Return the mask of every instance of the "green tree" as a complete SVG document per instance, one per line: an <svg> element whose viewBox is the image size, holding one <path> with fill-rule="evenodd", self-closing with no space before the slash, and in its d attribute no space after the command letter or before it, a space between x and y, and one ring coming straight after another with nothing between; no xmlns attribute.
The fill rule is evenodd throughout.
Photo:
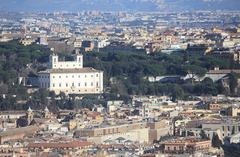
<svg viewBox="0 0 240 157"><path fill-rule="evenodd" d="M186 66L185 67L185 71L190 75L192 80L196 79L194 78L199 78L204 76L206 74L207 70L206 69L196 65L188 65Z"/></svg>
<svg viewBox="0 0 240 157"><path fill-rule="evenodd" d="M227 76L229 76L229 84L230 92L231 94L235 94L236 93L236 89L238 85L238 79L237 74L232 72L233 73L231 73Z"/></svg>
<svg viewBox="0 0 240 157"><path fill-rule="evenodd" d="M216 148L220 148L222 146L222 142L219 138L218 134L214 133L212 139L212 146Z"/></svg>
<svg viewBox="0 0 240 157"><path fill-rule="evenodd" d="M199 134L202 140L203 139L209 139L204 130L201 130L200 134Z"/></svg>
<svg viewBox="0 0 240 157"><path fill-rule="evenodd" d="M180 99L183 98L184 94L184 92L182 88L180 88L182 87L178 85L174 85L172 91L172 95L171 93L172 97L172 100L175 101L180 98Z"/></svg>

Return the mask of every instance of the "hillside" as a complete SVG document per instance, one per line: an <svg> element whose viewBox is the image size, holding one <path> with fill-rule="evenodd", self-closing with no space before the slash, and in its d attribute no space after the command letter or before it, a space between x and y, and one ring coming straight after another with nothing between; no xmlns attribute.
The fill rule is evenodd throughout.
<svg viewBox="0 0 240 157"><path fill-rule="evenodd" d="M224 89L219 82L213 82L211 79L207 78L200 82L192 80L185 80L152 83L147 81L146 77L151 76L186 76L187 72L199 77L204 76L207 71L217 66L224 69L231 68L240 68L240 65L228 59L218 58L208 55L204 55L195 53L191 54L184 52L178 52L170 54L170 55L159 53L152 55L147 55L143 53L133 52L108 52L104 51L100 52L84 53L84 66L92 67L104 71L104 87L105 91L103 95L105 101L111 99L128 99L130 95L167 95L171 96L173 100L180 99L188 99L190 95L196 96L198 95L237 94ZM40 70L46 66L50 52L48 48L35 44L27 46L23 46L16 40L5 43L0 43L0 95L4 95L8 98L0 97L0 109L4 110L9 109L19 109L26 108L30 105L34 108L43 108L48 101L47 99L48 95L54 99L55 94L42 89L34 93L28 94L27 91L27 87L18 84L18 76L27 76L31 71L36 72ZM69 99L60 95L63 99L59 101L51 101L52 105L55 109L69 107ZM233 88L235 89L237 85L236 80L238 76L232 74L228 76L233 79ZM98 99L94 99L91 97L86 100L86 105L91 106L93 100L98 102ZM20 106L15 102L23 100L27 102ZM59 55L71 59L67 53ZM73 107L74 103L72 102L70 106Z"/></svg>
<svg viewBox="0 0 240 157"><path fill-rule="evenodd" d="M19 1L13 0L1 0L0 10L11 11L27 11L25 12L34 11L69 11L71 12L88 10L111 11L175 11L198 10L218 10L222 9L227 10L240 10L240 0L90 0L92 1L86 0L50 0L52 1L46 0L23 0Z"/></svg>

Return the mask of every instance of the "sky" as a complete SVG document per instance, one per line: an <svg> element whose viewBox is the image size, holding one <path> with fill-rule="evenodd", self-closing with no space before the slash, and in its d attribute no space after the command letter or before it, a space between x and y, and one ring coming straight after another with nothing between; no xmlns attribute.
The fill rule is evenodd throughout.
<svg viewBox="0 0 240 157"><path fill-rule="evenodd" d="M51 11L49 12L58 11L68 11L73 12L87 10L111 11L180 11L191 10L189 11L196 10L240 10L240 0L0 0L0 10L9 11L23 11L27 12L38 11Z"/></svg>

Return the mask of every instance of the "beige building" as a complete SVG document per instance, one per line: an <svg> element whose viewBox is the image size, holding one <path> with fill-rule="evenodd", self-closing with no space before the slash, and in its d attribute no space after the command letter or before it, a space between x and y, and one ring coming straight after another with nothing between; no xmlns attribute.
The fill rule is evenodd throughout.
<svg viewBox="0 0 240 157"><path fill-rule="evenodd" d="M39 87L41 88L45 88L58 94L63 91L66 94L91 94L102 93L103 91L103 71L98 70L88 67L83 67L83 55L79 54L74 55L74 61L59 61L59 59L57 55L54 54L50 56L49 67L47 70L39 72Z"/></svg>
<svg viewBox="0 0 240 157"><path fill-rule="evenodd" d="M240 27L238 27L237 30L238 33L240 33Z"/></svg>
<svg viewBox="0 0 240 157"><path fill-rule="evenodd" d="M29 126L27 127L12 129L7 130L0 133L0 144L4 144L2 143L13 140L23 139L25 136L34 134L35 133L40 129L36 126Z"/></svg>
<svg viewBox="0 0 240 157"><path fill-rule="evenodd" d="M229 116L236 117L240 116L240 108L237 106L232 106L228 108L227 111Z"/></svg>
<svg viewBox="0 0 240 157"><path fill-rule="evenodd" d="M93 142L94 142L98 144L112 144L110 143L122 144L126 141L128 141L140 143L150 143L151 137L154 134L150 134L150 130L147 128L140 128L142 129L137 129L129 131L125 133L120 133L105 135L104 136L90 137L86 140ZM119 141L118 139L123 139ZM110 141L112 142L107 142Z"/></svg>
<svg viewBox="0 0 240 157"><path fill-rule="evenodd" d="M202 124L202 129L209 129L209 128L213 130L215 130L219 129L221 135L220 138L224 139L225 137L230 136L232 135L240 132L240 122L232 120L228 119L230 120L221 121L223 120L218 120L206 122Z"/></svg>
<svg viewBox="0 0 240 157"><path fill-rule="evenodd" d="M31 39L33 38L27 37L25 38L20 40L20 43L24 45L25 46L31 45L31 44L35 42L35 40Z"/></svg>
<svg viewBox="0 0 240 157"><path fill-rule="evenodd" d="M23 116L25 116L26 112L25 114L25 111L2 111L4 112L0 112L0 119L3 120L8 120L12 119L15 120Z"/></svg>
<svg viewBox="0 0 240 157"><path fill-rule="evenodd" d="M86 140L92 141L98 143L103 143L107 140L114 140L121 137L127 140L130 140L134 142L143 143L151 143L155 140L159 140L160 136L166 135L170 133L171 127L168 122L169 121L163 120L156 122L145 122L128 124L112 126L108 126L99 128L87 128L81 129L75 132L75 136L80 137L84 137L88 139Z"/></svg>
<svg viewBox="0 0 240 157"><path fill-rule="evenodd" d="M191 152L207 150L211 147L211 142L210 140L206 140L191 138L178 138L180 139L176 139L162 142L161 144L164 145L164 152L167 153L179 154L184 153L191 153Z"/></svg>

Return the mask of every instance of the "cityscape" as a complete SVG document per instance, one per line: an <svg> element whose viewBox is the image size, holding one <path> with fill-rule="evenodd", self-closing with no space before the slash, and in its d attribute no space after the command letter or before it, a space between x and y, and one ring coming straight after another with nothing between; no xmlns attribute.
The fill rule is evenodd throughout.
<svg viewBox="0 0 240 157"><path fill-rule="evenodd" d="M0 157L240 157L240 2L236 0L129 0L94 0L90 1L80 0L43 1L29 0L16 1L12 0L2 0L0 7Z"/></svg>

